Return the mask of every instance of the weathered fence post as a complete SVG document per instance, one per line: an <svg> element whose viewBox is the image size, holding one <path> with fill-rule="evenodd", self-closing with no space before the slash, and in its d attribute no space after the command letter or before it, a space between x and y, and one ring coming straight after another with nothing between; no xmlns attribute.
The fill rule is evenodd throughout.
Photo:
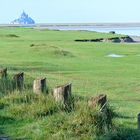
<svg viewBox="0 0 140 140"><path fill-rule="evenodd" d="M68 106L70 105L71 101L71 88L72 84L70 84L72 83L61 86L57 86L57 87L53 89L53 95L56 101L60 102Z"/></svg>
<svg viewBox="0 0 140 140"><path fill-rule="evenodd" d="M13 78L14 79L14 83L17 89L22 90L24 86L24 73L23 72L21 73L15 74Z"/></svg>
<svg viewBox="0 0 140 140"><path fill-rule="evenodd" d="M100 95L96 97L91 97L89 101L88 100L88 104L90 107L94 107L99 106L101 106L99 107L103 109L106 105L107 100L107 96L103 94Z"/></svg>
<svg viewBox="0 0 140 140"><path fill-rule="evenodd" d="M44 93L47 92L46 79L47 78L42 78L34 80L33 85L33 92L37 94L43 93L44 91Z"/></svg>
<svg viewBox="0 0 140 140"><path fill-rule="evenodd" d="M140 131L140 112L138 115L138 119L137 117L138 121L138 128Z"/></svg>
<svg viewBox="0 0 140 140"><path fill-rule="evenodd" d="M3 69L0 69L0 74L1 78L6 78L7 76L7 68Z"/></svg>

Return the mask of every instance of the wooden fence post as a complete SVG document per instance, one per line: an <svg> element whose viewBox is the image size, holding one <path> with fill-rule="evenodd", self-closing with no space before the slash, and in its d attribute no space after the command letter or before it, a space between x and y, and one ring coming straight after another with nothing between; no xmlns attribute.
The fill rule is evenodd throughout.
<svg viewBox="0 0 140 140"><path fill-rule="evenodd" d="M60 86L57 86L57 87L53 89L53 95L56 101L64 103L66 105L68 105L70 103L71 97L71 88L72 84L71 83L69 84L64 85Z"/></svg>
<svg viewBox="0 0 140 140"><path fill-rule="evenodd" d="M47 92L46 79L47 78L42 78L34 80L33 85L33 92L37 94L44 93L42 92Z"/></svg>
<svg viewBox="0 0 140 140"><path fill-rule="evenodd" d="M0 69L0 74L1 78L6 78L7 76L7 68L3 69Z"/></svg>
<svg viewBox="0 0 140 140"><path fill-rule="evenodd" d="M24 73L23 72L21 73L15 74L13 78L14 80L14 82L16 89L22 90L24 86Z"/></svg>
<svg viewBox="0 0 140 140"><path fill-rule="evenodd" d="M138 116L137 120L138 118L138 123L137 121L138 125L138 129L140 130L140 114L139 112Z"/></svg>
<svg viewBox="0 0 140 140"><path fill-rule="evenodd" d="M100 106L101 109L104 109L106 105L107 100L107 96L103 94L100 95L95 97L91 97L89 101L88 100L88 104L91 108L92 107Z"/></svg>

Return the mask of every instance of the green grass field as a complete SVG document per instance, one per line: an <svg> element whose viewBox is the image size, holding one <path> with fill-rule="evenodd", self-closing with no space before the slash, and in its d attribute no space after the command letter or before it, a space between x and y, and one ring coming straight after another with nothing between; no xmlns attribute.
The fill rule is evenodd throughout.
<svg viewBox="0 0 140 140"><path fill-rule="evenodd" d="M91 96L95 96L102 93L107 95L109 103L114 109L116 114L117 114L113 121L117 129L105 138L104 134L102 138L92 136L88 133L84 135L81 134L73 135L69 132L69 126L73 113L68 114L66 113L54 113L54 115L38 118L28 118L29 113L26 117L17 117L11 119L11 115L9 109L13 107L5 107L0 109L0 135L9 136L14 139L18 138L42 140L51 139L111 139L111 135L117 135L115 139L127 140L140 139L140 134L137 134L137 116L140 111L139 109L140 101L140 44L114 43L107 43L75 42L74 39L84 39L105 38L117 36L122 36L120 35L116 35L101 33L81 31L55 31L34 29L16 28L0 28L0 67L7 67L9 75L12 75L18 72L25 72L25 80L32 85L32 79L39 77L47 77L47 83L51 89L58 85L61 85L67 83L72 83L72 91L73 95L80 96L87 98ZM116 58L106 57L110 54L121 54L126 56L122 58ZM58 122L67 119L67 123L63 125L67 128L58 128ZM8 96L19 96L15 93L9 95L5 95L1 92L0 100L2 100ZM11 35L13 34L17 36L17 37ZM80 127L86 127L85 125Z"/></svg>

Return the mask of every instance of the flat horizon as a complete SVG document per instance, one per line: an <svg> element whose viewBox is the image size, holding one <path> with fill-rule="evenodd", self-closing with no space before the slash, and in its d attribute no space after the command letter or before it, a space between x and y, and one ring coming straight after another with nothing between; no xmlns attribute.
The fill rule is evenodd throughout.
<svg viewBox="0 0 140 140"><path fill-rule="evenodd" d="M47 22L45 23L41 22L43 23L39 22L41 23L29 24L19 24L5 23L0 23L0 25L33 25L44 24L48 24L48 25L52 24L56 24L60 25L61 24L67 25L68 24L73 24L71 25L76 24L74 25L78 24L82 25L81 24L83 25L88 24L89 25L102 24L140 24L140 22L57 22L59 23L55 22L57 23L53 22L55 23L51 22L53 23L49 22L51 23Z"/></svg>

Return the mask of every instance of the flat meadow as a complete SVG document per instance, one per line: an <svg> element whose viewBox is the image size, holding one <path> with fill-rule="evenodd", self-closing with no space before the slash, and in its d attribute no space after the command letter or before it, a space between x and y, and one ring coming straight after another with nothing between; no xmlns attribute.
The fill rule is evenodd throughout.
<svg viewBox="0 0 140 140"><path fill-rule="evenodd" d="M76 39L90 39L116 37L124 36L123 35L85 31L70 31L46 30L27 28L2 27L4 28L0 28L0 68L8 68L8 78L19 72L24 72L25 76L24 78L25 88L21 93L18 91L11 91L7 89L2 90L2 81L0 87L0 136L8 136L13 139L33 139L37 140L56 139L80 139L123 140L136 140L140 139L140 134L137 129L137 116L139 112L140 100L140 44L134 43L116 43L94 42L75 42ZM92 114L96 114L97 110L93 111L86 109L86 103L89 97L100 95L98 94L106 94L111 109L114 113L113 122L113 126L108 130L100 128L102 133L93 131L96 129L92 123L91 118L87 118ZM51 96L51 92L54 87L65 84L68 83L72 83L72 95L75 96L75 104L76 108L70 112L65 111L54 102ZM46 77L49 90L49 95L39 95L37 98L32 91L32 84L34 79L39 77ZM113 54L123 55L125 57L116 58L107 56ZM28 95L30 98L27 102Z"/></svg>

